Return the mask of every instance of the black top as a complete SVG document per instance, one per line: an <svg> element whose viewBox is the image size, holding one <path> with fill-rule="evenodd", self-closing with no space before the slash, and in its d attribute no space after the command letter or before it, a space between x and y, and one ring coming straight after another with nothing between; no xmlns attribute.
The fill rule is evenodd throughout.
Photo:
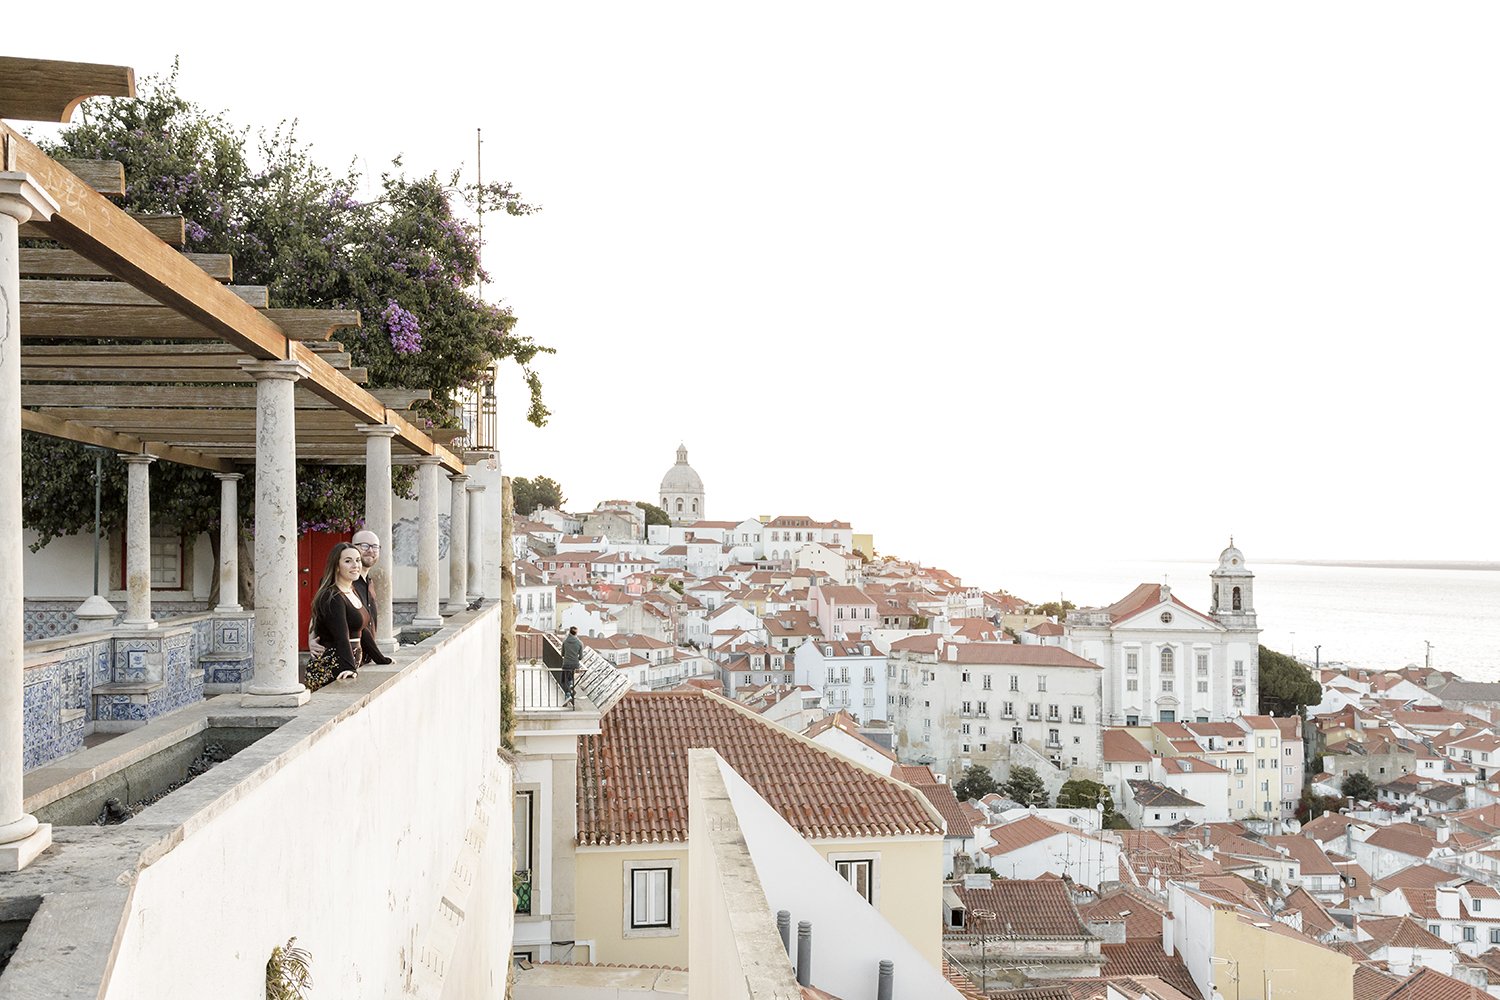
<svg viewBox="0 0 1500 1000"><path fill-rule="evenodd" d="M315 610L314 631L321 645L334 652L339 662L339 671L357 671L360 664L354 653L354 637L358 637L363 662L390 663L390 659L381 652L374 639L373 630L368 627L370 616L368 610L354 607L338 589L334 588L328 592Z"/></svg>
<svg viewBox="0 0 1500 1000"><path fill-rule="evenodd" d="M362 575L353 582L353 589L363 604L369 618L369 627L373 631L378 623L376 603L373 598L371 586L368 576Z"/></svg>

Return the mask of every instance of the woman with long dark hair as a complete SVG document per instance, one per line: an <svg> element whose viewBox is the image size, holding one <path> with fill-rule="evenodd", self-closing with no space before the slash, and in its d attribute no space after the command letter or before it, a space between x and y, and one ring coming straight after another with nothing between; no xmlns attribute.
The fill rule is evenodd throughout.
<svg viewBox="0 0 1500 1000"><path fill-rule="evenodd" d="M371 613L356 591L355 583L364 571L360 551L350 544L336 546L330 554L322 579L312 601L313 631L325 652L310 662L307 674L308 686L314 690L332 679L353 680L364 662L387 664L392 661L381 652L370 629Z"/></svg>

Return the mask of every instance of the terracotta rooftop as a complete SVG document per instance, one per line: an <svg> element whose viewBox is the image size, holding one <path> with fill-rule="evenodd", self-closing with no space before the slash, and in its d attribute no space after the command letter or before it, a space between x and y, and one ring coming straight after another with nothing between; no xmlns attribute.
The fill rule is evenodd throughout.
<svg viewBox="0 0 1500 1000"><path fill-rule="evenodd" d="M1197 807L1203 805L1172 789L1155 782L1131 779L1128 783L1138 804L1144 807Z"/></svg>
<svg viewBox="0 0 1500 1000"><path fill-rule="evenodd" d="M1285 848L1289 855L1299 863L1301 875L1305 877L1312 875L1339 875L1338 871L1317 843L1308 838L1297 836L1270 836L1265 839L1272 848Z"/></svg>
<svg viewBox="0 0 1500 1000"><path fill-rule="evenodd" d="M1389 1000L1491 1000L1490 995L1484 990L1443 974L1433 969L1424 967L1410 978L1390 996Z"/></svg>
<svg viewBox="0 0 1500 1000"><path fill-rule="evenodd" d="M1145 763L1150 761L1152 755L1143 744L1123 729L1115 728L1105 728L1103 732L1103 759L1107 761Z"/></svg>
<svg viewBox="0 0 1500 1000"><path fill-rule="evenodd" d="M1414 864L1376 881L1373 886L1385 892L1390 892L1398 888L1430 888L1455 881L1459 876L1428 864Z"/></svg>
<svg viewBox="0 0 1500 1000"><path fill-rule="evenodd" d="M1067 882L1055 878L1028 880L992 880L990 888L974 889L956 886L955 891L968 911L983 909L997 913L994 927L976 926L975 930L1021 940L1093 940L1074 903Z"/></svg>
<svg viewBox="0 0 1500 1000"><path fill-rule="evenodd" d="M942 828L928 803L913 788L863 768L724 699L710 694L678 690L666 692L630 692L603 718L599 735L579 737L577 823L580 846L687 841L688 750L712 748L795 829L805 837L867 837L942 834Z"/></svg>
<svg viewBox="0 0 1500 1000"><path fill-rule="evenodd" d="M1371 941L1363 943L1366 948L1390 947L1439 949L1446 951L1449 947L1442 939L1431 933L1419 923L1404 915L1386 918L1364 918L1359 921L1359 928L1371 937Z"/></svg>
<svg viewBox="0 0 1500 1000"><path fill-rule="evenodd" d="M1361 962L1355 966L1352 987L1352 1000L1387 1000L1403 983L1403 979L1382 972L1365 963Z"/></svg>
<svg viewBox="0 0 1500 1000"><path fill-rule="evenodd" d="M1366 840L1367 844L1418 858L1427 858L1436 846L1435 833L1425 828L1409 823L1404 823L1380 828Z"/></svg>
<svg viewBox="0 0 1500 1000"><path fill-rule="evenodd" d="M1128 887L1116 890L1090 903L1079 906L1079 912L1086 921L1119 920L1124 923L1126 943L1147 939L1161 940L1162 934L1162 917L1166 907L1143 892Z"/></svg>
<svg viewBox="0 0 1500 1000"><path fill-rule="evenodd" d="M1122 976L1155 976L1190 997L1197 997L1201 995L1180 957L1165 955L1160 939L1145 939L1117 945L1109 944L1101 945L1101 953L1106 958L1100 974L1107 977Z"/></svg>
<svg viewBox="0 0 1500 1000"><path fill-rule="evenodd" d="M1081 838L1094 839L1087 834L1079 830L1035 816L1027 816L990 830L990 836L995 842L997 851L1002 854L1011 852L1060 834L1069 834Z"/></svg>

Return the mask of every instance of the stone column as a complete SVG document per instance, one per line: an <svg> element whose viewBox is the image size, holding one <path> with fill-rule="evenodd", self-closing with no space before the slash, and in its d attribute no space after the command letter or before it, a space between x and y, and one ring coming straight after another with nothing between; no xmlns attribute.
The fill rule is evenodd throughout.
<svg viewBox="0 0 1500 1000"><path fill-rule="evenodd" d="M296 504L295 382L307 374L307 367L298 361L259 361L242 363L243 369L257 380L254 562L256 572L253 676L240 701L244 707L285 707L303 705L311 696L299 680L297 527Z"/></svg>
<svg viewBox="0 0 1500 1000"><path fill-rule="evenodd" d="M149 629L156 626L151 613L151 598L149 466L155 461L155 457L147 454L124 454L119 457L128 466L127 475L126 576L127 584L127 608L121 624L128 628Z"/></svg>
<svg viewBox="0 0 1500 1000"><path fill-rule="evenodd" d="M34 218L48 220L59 205L25 173L0 172L0 871L18 872L51 844L51 827L23 811L24 705L24 605L21 494L20 315L18 226Z"/></svg>
<svg viewBox="0 0 1500 1000"><path fill-rule="evenodd" d="M418 464L418 550L417 573L417 610L412 626L419 629L441 628L442 624L439 600L439 494L441 490L442 472L441 460L435 456L422 456Z"/></svg>
<svg viewBox="0 0 1500 1000"><path fill-rule="evenodd" d="M468 598L472 600L484 598L483 573L485 560L482 543L482 500L486 485L472 483L467 486L468 498L468 526L469 534L468 557Z"/></svg>
<svg viewBox="0 0 1500 1000"><path fill-rule="evenodd" d="M449 561L449 592L446 613L453 614L466 610L469 602L467 596L469 571L468 566L468 554L469 536L468 517L469 509L467 487L470 477L465 474L456 474L448 477L451 484L450 499Z"/></svg>
<svg viewBox="0 0 1500 1000"><path fill-rule="evenodd" d="M379 538L381 545L380 555L369 576L374 595L376 619L376 641L387 655L396 651L397 643L393 607L393 546L392 440L397 431L394 425L378 424L374 425L360 425L358 429L366 436L366 492L365 527Z"/></svg>
<svg viewBox="0 0 1500 1000"><path fill-rule="evenodd" d="M221 482L221 513L219 573L220 595L215 613L234 613L243 610L238 600L238 484L244 477L238 473L215 473L215 478Z"/></svg>

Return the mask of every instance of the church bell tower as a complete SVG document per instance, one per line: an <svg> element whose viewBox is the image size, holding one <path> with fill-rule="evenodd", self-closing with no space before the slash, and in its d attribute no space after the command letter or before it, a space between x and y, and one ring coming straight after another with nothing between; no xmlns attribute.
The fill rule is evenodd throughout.
<svg viewBox="0 0 1500 1000"><path fill-rule="evenodd" d="M1213 595L1211 612L1214 618L1228 628L1243 629L1257 629L1253 598L1253 586L1254 574L1246 567L1243 553L1235 546L1231 537L1229 546L1220 554L1218 567L1211 572Z"/></svg>

